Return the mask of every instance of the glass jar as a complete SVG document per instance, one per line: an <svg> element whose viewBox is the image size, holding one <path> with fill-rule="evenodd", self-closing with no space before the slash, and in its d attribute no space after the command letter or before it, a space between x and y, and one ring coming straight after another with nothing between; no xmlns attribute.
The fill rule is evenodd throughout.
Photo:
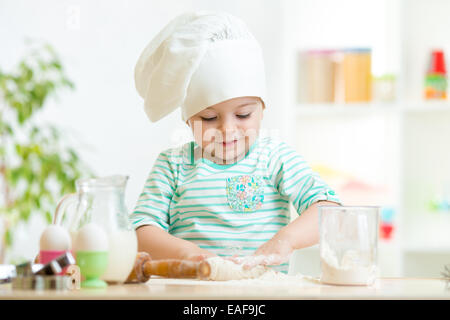
<svg viewBox="0 0 450 320"><path fill-rule="evenodd" d="M380 207L360 206L319 206L319 230L320 236L319 243L321 274L320 279L322 283L341 285L373 285L378 275L377 257L378 249L378 234L380 214Z"/></svg>

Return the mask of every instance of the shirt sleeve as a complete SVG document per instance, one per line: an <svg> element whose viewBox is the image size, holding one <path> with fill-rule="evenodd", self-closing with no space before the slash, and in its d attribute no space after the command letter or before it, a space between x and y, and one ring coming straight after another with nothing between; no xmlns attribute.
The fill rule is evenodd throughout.
<svg viewBox="0 0 450 320"><path fill-rule="evenodd" d="M281 195L287 197L294 207L299 215L314 203L322 200L334 202L341 204L340 200L336 194L321 178L318 173L314 172L303 158L291 147L284 143L282 143L271 153L268 165L272 183Z"/></svg>
<svg viewBox="0 0 450 320"><path fill-rule="evenodd" d="M158 156L144 185L143 190L138 199L135 207L130 216L131 223L135 229L144 225L153 225L161 228L166 231L168 231L170 223L170 218L169 211L171 202L176 189L174 164L170 162L168 156L163 152L158 155Z"/></svg>

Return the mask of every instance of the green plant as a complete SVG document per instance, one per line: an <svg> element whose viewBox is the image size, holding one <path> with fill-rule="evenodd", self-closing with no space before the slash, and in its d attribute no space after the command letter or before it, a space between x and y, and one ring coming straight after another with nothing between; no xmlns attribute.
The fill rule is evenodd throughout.
<svg viewBox="0 0 450 320"><path fill-rule="evenodd" d="M15 69L8 73L0 69L0 217L6 218L8 227L5 241L8 248L12 243L12 230L19 221L27 221L32 213L36 212L42 214L46 218L47 222L51 222L53 212L60 197L64 194L74 192L76 180L82 176L91 175L90 170L83 164L75 150L64 143L66 139L61 130L54 125L42 123L37 115L44 108L48 99L63 89L73 89L74 85L66 76L59 58L51 46L46 44L29 49L29 53L20 61Z"/></svg>

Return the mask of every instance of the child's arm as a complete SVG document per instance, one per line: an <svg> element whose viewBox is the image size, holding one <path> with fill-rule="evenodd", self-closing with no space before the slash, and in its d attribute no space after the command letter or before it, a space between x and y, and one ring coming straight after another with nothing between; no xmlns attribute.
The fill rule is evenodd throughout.
<svg viewBox="0 0 450 320"><path fill-rule="evenodd" d="M319 201L311 205L307 210L305 210L299 217L283 228L276 234L282 239L290 243L293 250L300 249L317 244L319 240L319 227L318 206L332 205L339 206L339 203L328 201Z"/></svg>
<svg viewBox="0 0 450 320"><path fill-rule="evenodd" d="M305 210L299 217L283 228L269 241L259 248L255 254L262 255L268 255L272 254L279 255L280 263L286 262L289 258L292 251L308 247L317 244L319 241L319 231L318 206L323 205L333 205L340 206L336 202L320 201L310 206L307 210Z"/></svg>
<svg viewBox="0 0 450 320"><path fill-rule="evenodd" d="M316 244L319 238L318 215L318 205L339 205L340 201L333 190L322 180L318 174L313 171L302 157L291 147L283 143L271 149L268 162L267 169L271 182L282 196L287 197L298 213L299 217L284 227L275 234L272 239L263 244L252 256L243 259L245 265L247 261L250 265L261 264L276 265L288 261L293 250L307 247Z"/></svg>
<svg viewBox="0 0 450 320"><path fill-rule="evenodd" d="M277 232L272 239L267 242L257 249L252 257L243 260L246 267L251 267L258 264L271 265L275 265L283 263L289 260L291 253L295 250L311 246L317 244L319 240L318 209L318 205L340 205L336 203L328 201L320 201L313 204L297 218L289 224Z"/></svg>
<svg viewBox="0 0 450 320"><path fill-rule="evenodd" d="M201 248L189 241L178 238L155 226L147 225L140 227L136 230L138 241L138 251L140 252L144 251L150 254L151 258L155 260L160 259L176 259L201 260L208 257L215 256L215 255L208 251Z"/></svg>
<svg viewBox="0 0 450 320"><path fill-rule="evenodd" d="M152 259L184 259L199 260L209 256L213 256L213 254L205 250L200 248L193 243L176 237L169 234L169 213L171 202L177 187L177 171L180 164L178 158L172 158L170 149L160 153L154 164L134 209L130 216L130 220L136 231L138 242L138 251L149 253Z"/></svg>

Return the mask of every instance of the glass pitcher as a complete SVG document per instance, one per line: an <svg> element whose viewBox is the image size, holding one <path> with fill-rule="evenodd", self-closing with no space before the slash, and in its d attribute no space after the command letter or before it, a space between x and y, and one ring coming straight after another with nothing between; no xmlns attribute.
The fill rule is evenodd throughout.
<svg viewBox="0 0 450 320"><path fill-rule="evenodd" d="M76 181L76 193L65 195L60 201L56 208L55 214L53 218L53 223L64 226L69 230L73 244L79 229L88 223L95 223L104 228L108 236L109 243L108 266L106 272L102 275L101 279L111 283L124 282L132 270L137 253L137 239L136 234L129 221L127 211L124 200L124 195L128 176L116 175L97 178L80 179ZM75 203L75 210L65 210Z"/></svg>

